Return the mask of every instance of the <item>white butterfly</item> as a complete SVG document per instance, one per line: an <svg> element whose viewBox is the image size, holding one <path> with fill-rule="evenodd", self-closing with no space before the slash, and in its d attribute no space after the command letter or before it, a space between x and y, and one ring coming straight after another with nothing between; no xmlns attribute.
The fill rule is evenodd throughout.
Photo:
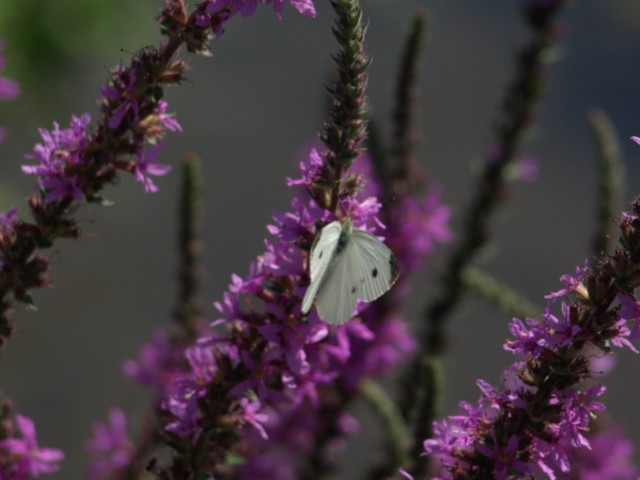
<svg viewBox="0 0 640 480"><path fill-rule="evenodd" d="M343 221L335 221L326 225L315 239L310 252L310 284L305 294L302 305L302 314L308 314L315 297L317 312L321 319L331 324L342 324L352 317L357 304L358 299L370 302L376 299L388 291L398 278L398 267L396 259L390 249L373 235L365 231L353 229L351 218Z"/></svg>

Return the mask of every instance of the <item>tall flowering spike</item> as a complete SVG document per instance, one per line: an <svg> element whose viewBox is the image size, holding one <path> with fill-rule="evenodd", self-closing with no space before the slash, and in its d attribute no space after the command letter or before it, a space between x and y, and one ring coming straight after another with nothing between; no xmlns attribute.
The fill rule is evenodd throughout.
<svg viewBox="0 0 640 480"><path fill-rule="evenodd" d="M78 237L79 230L72 216L83 199L93 202L109 203L101 197L101 192L108 184L117 182L119 170L131 173L150 192L158 189L150 177L167 174L170 167L154 163L167 131L181 131L181 126L167 110L169 105L163 99L165 86L180 84L187 65L185 60L175 60L175 56L184 43L191 52L208 52L208 44L213 32L220 34L224 23L236 7L245 15L251 14L258 3L270 4L279 17L285 0L211 0L200 2L189 15L184 0L166 0L159 19L168 41L158 48L148 47L133 55L129 64L122 63L112 72L108 84L101 89L101 116L94 131L88 130L88 116L72 117L71 128L62 130L56 123L52 132L42 130L43 143L37 145L33 155L41 163L25 166L24 172L38 176L38 192L30 197L29 205L36 224L24 224L14 248L10 249L0 241L0 264L11 264L12 272L0 274L0 345L8 338L13 330L10 317L14 301L32 303L27 289L43 285L48 264L37 252L37 248L49 248L57 238ZM315 16L312 0L289 0L290 4L303 15ZM0 97L13 98L18 92L16 85L0 76ZM0 70L5 66L0 56ZM11 249L11 258L6 257Z"/></svg>
<svg viewBox="0 0 640 480"><path fill-rule="evenodd" d="M414 386L428 384L421 379L434 376L424 365L439 365L432 362L433 357L439 355L446 348L445 321L464 295L464 271L474 260L479 252L489 241L489 221L507 196L506 177L510 167L517 159L517 152L523 132L533 117L533 112L542 94L546 53L557 35L554 20L568 0L529 0L524 5L524 18L533 35L530 43L520 50L517 60L515 76L503 100L501 114L495 129L498 141L488 154L479 181L478 189L466 214L466 219L459 243L451 255L444 270L443 293L427 307L425 314L428 324L420 338L420 352L413 361L403 381L406 391L401 410L411 416L410 423L416 426L413 451L419 452L423 438L429 436L433 417L429 396L433 394ZM428 457L419 457L413 474L418 477L428 469Z"/></svg>
<svg viewBox="0 0 640 480"><path fill-rule="evenodd" d="M239 478L292 479L312 478L331 471L333 453L342 448L346 437L354 431L356 424L348 412L349 403L360 394L359 387L364 380L387 372L401 362L414 347L414 343L396 309L408 292L406 288L395 288L380 300L367 306L360 316L362 322L350 322L336 329L333 336L311 311L311 324L303 327L277 323L260 327L261 334L272 343L269 358L285 358L286 372L281 374L290 395L295 391L295 402L287 404L277 403L266 410L269 419L262 426L268 438L257 428L246 429L239 449L247 459L238 472ZM398 259L407 273L422 264L432 251L419 242L413 242L399 230L392 229L391 224L384 232L386 242L405 245ZM277 236L299 243L298 237L314 224L313 217L303 216L307 228L300 225L299 214L290 213L275 216L276 223L269 230ZM308 192L322 166L322 160L316 150L311 150L309 164L301 163L302 179L289 179L288 183L296 188L303 187ZM353 169L362 173L367 188L358 197L366 200L381 189L379 182L369 174L373 171L368 155L362 155L353 163ZM426 238L432 235L431 242L436 241L439 227L429 231L431 223L415 216L413 228ZM239 303L229 295L217 307L227 315L245 317L247 313L239 313ZM254 388L259 398L269 398L268 384L251 380L240 383L236 390ZM298 210L307 204L310 213L328 215L312 201L303 195L296 198L292 205ZM235 278L232 290L263 288L264 281ZM248 353L240 353L241 359L256 374L265 374L265 366ZM283 264L279 249L272 250L280 261L280 271L291 272L289 254ZM429 210L421 212L425 220L433 213ZM361 218L368 207L360 213L356 210L356 218ZM293 272L303 272L298 264ZM322 366L329 358L331 364Z"/></svg>
<svg viewBox="0 0 640 480"><path fill-rule="evenodd" d="M366 119L368 112L365 92L367 83L367 69L370 63L370 59L365 52L364 42L365 28L362 23L362 12L356 0L332 0L332 5L336 13L336 22L333 32L341 47L335 58L337 70L337 77L329 91L332 98L329 119L324 126L321 138L327 149L323 154L325 161L321 175L327 183L323 185L319 182L312 191L319 205L324 208L335 211L342 196L352 196L355 182L343 178L343 173L347 171L359 153L362 143L366 137Z"/></svg>
<svg viewBox="0 0 640 480"><path fill-rule="evenodd" d="M174 315L176 320L184 330L187 337L193 339L202 329L200 325L202 312L202 300L200 290L202 271L202 248L201 231L203 200L202 172L199 159L194 155L189 155L184 159L183 166L181 195L180 202L178 247L181 261L178 272L179 286L179 296Z"/></svg>
<svg viewBox="0 0 640 480"><path fill-rule="evenodd" d="M393 128L390 165L387 169L388 176L381 172L380 178L383 183L392 183L392 189L388 188L383 197L385 202L391 200L393 194L398 194L404 192L415 192L421 184L423 179L421 175L416 175L418 170L415 164L416 128L415 123L418 83L418 73L422 54L426 45L427 15L419 10L414 16L404 46L396 85L394 109L392 114Z"/></svg>
<svg viewBox="0 0 640 480"><path fill-rule="evenodd" d="M524 472L553 479L576 473L572 469L572 459L585 448L593 449L598 437L588 435L592 420L606 408L599 400L606 388L594 383L594 372L589 362L595 348L605 354L613 347L626 347L638 352L632 342L640 338L640 307L635 292L640 283L640 198L636 198L633 205L633 213L624 213L619 222L621 233L621 246L612 254L603 258L592 268L578 268L575 275L562 277L567 288L549 295L550 302L540 320L513 318L509 328L513 338L506 342L505 348L519 358L505 373L501 389L479 381L481 396L476 405L461 403L464 413L434 424L435 437L424 442L425 453L438 458L441 478L504 478Z"/></svg>

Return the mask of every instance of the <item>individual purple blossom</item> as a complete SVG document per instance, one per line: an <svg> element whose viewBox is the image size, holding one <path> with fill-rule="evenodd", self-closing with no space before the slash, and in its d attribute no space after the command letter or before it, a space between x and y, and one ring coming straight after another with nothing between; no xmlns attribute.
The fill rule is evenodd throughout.
<svg viewBox="0 0 640 480"><path fill-rule="evenodd" d="M525 474L530 472L530 467L524 462L518 460L516 456L518 448L519 441L518 437L514 435L509 438L506 446L500 447L495 439L492 446L485 444L480 444L476 446L477 450L483 455L491 459L495 462L495 480L506 480L510 477L510 472L515 471Z"/></svg>
<svg viewBox="0 0 640 480"><path fill-rule="evenodd" d="M137 76L136 69L133 67L126 69L122 61L113 76L111 84L101 88L101 92L104 97L118 105L109 118L108 123L109 128L114 129L118 128L129 110L133 111L133 121L138 123L140 110L136 80Z"/></svg>
<svg viewBox="0 0 640 480"><path fill-rule="evenodd" d="M577 266L573 274L563 274L560 279L565 286L565 288L555 291L545 295L545 299L552 299L564 296L570 293L574 293L578 295L585 296L586 294L585 288L583 284L585 274L588 268L588 260L585 260L582 266Z"/></svg>
<svg viewBox="0 0 640 480"><path fill-rule="evenodd" d="M172 167L169 165L155 163L155 162L163 147L163 143L159 143L140 153L133 169L134 176L136 180L144 185L145 192L157 192L158 188L154 183L150 176L163 176L169 173Z"/></svg>
<svg viewBox="0 0 640 480"><path fill-rule="evenodd" d="M640 137L634 136L630 137L632 140L640 145Z"/></svg>
<svg viewBox="0 0 640 480"><path fill-rule="evenodd" d="M127 422L124 413L118 409L112 409L109 413L109 420L107 424L97 423L93 425L93 438L86 443L86 449L92 457L90 466L87 475L87 480L98 480L112 478L122 469L130 463L132 457L133 445L128 436L127 431Z"/></svg>
<svg viewBox="0 0 640 480"><path fill-rule="evenodd" d="M2 241L6 236L10 234L17 219L17 208L13 205L8 211L4 212L0 212L0 241Z"/></svg>
<svg viewBox="0 0 640 480"><path fill-rule="evenodd" d="M39 447L36 436L35 426L31 419L18 413L14 419L22 438L12 437L0 441L0 456L2 460L0 467L0 478L10 480L27 480L39 478L43 475L59 471L59 463L64 457L64 453L60 450L52 448Z"/></svg>
<svg viewBox="0 0 640 480"><path fill-rule="evenodd" d="M254 427L263 440L268 440L268 435L264 427L265 422L269 420L269 415L264 413L259 413L259 410L263 407L259 401L253 401L246 397L239 400L240 417L245 423Z"/></svg>

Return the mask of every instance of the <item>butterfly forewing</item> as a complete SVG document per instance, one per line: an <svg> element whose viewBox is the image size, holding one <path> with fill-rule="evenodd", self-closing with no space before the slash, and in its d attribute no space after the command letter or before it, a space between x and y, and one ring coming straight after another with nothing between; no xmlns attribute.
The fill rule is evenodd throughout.
<svg viewBox="0 0 640 480"><path fill-rule="evenodd" d="M374 236L367 232L358 230L353 232L351 242L356 250L354 256L358 261L357 276L359 280L357 294L359 299L370 302L378 298L389 290L398 278L398 266L394 255L388 247Z"/></svg>
<svg viewBox="0 0 640 480"><path fill-rule="evenodd" d="M322 283L321 288L317 295L316 305L320 318L331 324L342 324L351 318L355 310L360 289L360 280L357 273L359 269L356 247L352 238L347 237L348 239L342 251L337 253Z"/></svg>
<svg viewBox="0 0 640 480"><path fill-rule="evenodd" d="M305 314L310 310L319 288L328 272L336 250L342 231L342 227L340 221L334 221L324 227L316 238L311 248L309 261L310 279L310 284L304 296L302 307L302 313Z"/></svg>

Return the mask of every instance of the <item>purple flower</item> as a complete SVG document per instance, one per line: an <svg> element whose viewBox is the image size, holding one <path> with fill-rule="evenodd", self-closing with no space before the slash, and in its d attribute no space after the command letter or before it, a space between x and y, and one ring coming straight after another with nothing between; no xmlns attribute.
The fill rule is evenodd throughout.
<svg viewBox="0 0 640 480"><path fill-rule="evenodd" d="M159 394L172 386L178 376L184 375L187 365L184 355L184 347L177 342L171 342L164 331L160 330L154 333L150 342L142 346L138 361L128 360L123 365L123 370L128 377L135 380L141 385L154 388Z"/></svg>
<svg viewBox="0 0 640 480"><path fill-rule="evenodd" d="M538 177L540 168L538 159L531 157L523 157L518 159L514 166L514 175L515 179L530 182L534 182Z"/></svg>
<svg viewBox="0 0 640 480"><path fill-rule="evenodd" d="M15 100L20 95L20 87L18 83L13 80L3 76L0 76L0 100L7 101ZM2 50L4 46L2 41L0 38L0 72L4 71L5 63L5 59L2 54ZM0 143L3 141L6 135L4 128L0 127Z"/></svg>
<svg viewBox="0 0 640 480"><path fill-rule="evenodd" d="M88 480L98 480L108 478L115 477L119 470L128 465L131 460L133 446L127 435L127 422L124 413L118 409L112 409L109 413L109 424L96 423L93 427L93 438L86 443L86 449L92 457L92 459L87 476Z"/></svg>
<svg viewBox="0 0 640 480"><path fill-rule="evenodd" d="M572 475L559 475L558 480L570 480L574 478L582 480L599 480L603 479L614 480L638 480L640 472L633 463L633 445L625 436L621 428L610 428L590 434L589 439L590 448L584 448L577 450L576 454L572 459Z"/></svg>
<svg viewBox="0 0 640 480"><path fill-rule="evenodd" d="M18 428L22 434L22 438L11 438L0 440L0 450L11 458L11 463L5 466L1 466L0 469L5 469L8 478L17 480L21 479L40 478L41 474L47 474L55 472L60 468L58 464L64 457L64 453L60 450L52 448L40 447L38 445L35 428L33 421L27 417L17 414L15 420Z"/></svg>
<svg viewBox="0 0 640 480"><path fill-rule="evenodd" d="M239 13L244 17L250 16L254 14L259 3L271 4L278 18L281 19L281 14L284 2L284 0L209 0L205 12L211 15L219 14L225 12L224 21ZM289 0L289 3L301 14L311 17L315 17L316 13L312 0Z"/></svg>
<svg viewBox="0 0 640 480"><path fill-rule="evenodd" d="M14 205L6 212L0 212L0 240L9 233L17 219L17 209Z"/></svg>
<svg viewBox="0 0 640 480"><path fill-rule="evenodd" d="M20 94L20 87L18 83L6 77L0 76L0 100L8 101L15 100ZM4 71L5 65L5 59L2 51L4 48L4 42L0 39L0 72Z"/></svg>
<svg viewBox="0 0 640 480"><path fill-rule="evenodd" d="M639 144L640 144L640 137L635 136L631 136L633 137L630 137L633 141Z"/></svg>
<svg viewBox="0 0 640 480"><path fill-rule="evenodd" d="M519 439L514 435L508 439L507 445L503 446L499 446L494 436L493 441L493 445L479 444L476 447L481 454L493 460L494 460L494 475L496 480L507 480L512 472L526 473L530 472L530 468L526 463L517 459L516 454L518 450Z"/></svg>
<svg viewBox="0 0 640 480"><path fill-rule="evenodd" d="M116 107L109 118L108 123L109 128L114 129L118 128L128 111L132 109L134 116L134 122L139 122L139 108L137 87L136 82L137 76L135 68L132 66L125 70L124 64L121 62L113 77L111 85L102 87L101 92L105 98L109 100Z"/></svg>
<svg viewBox="0 0 640 480"><path fill-rule="evenodd" d="M43 142L35 145L33 152L25 157L39 161L38 165L23 165L21 170L25 173L38 176L42 186L46 191L45 202L53 202L67 198L79 200L83 197L82 180L78 175L88 161L85 157L85 150L90 141L87 129L90 122L90 116L86 114L79 117L72 116L69 128L62 130L56 122L52 131L40 129L40 134Z"/></svg>
<svg viewBox="0 0 640 480"><path fill-rule="evenodd" d="M262 407L262 404L258 401L252 401L247 398L242 398L239 402L240 413L239 415L242 421L254 427L264 441L268 439L268 435L263 425L269 419L269 415L264 413L259 413L259 411Z"/></svg>
<svg viewBox="0 0 640 480"><path fill-rule="evenodd" d="M135 179L144 185L145 192L157 192L158 188L154 183L150 176L163 176L169 173L172 167L168 165L154 163L164 144L160 143L153 146L147 150L140 153L134 167L133 172Z"/></svg>

